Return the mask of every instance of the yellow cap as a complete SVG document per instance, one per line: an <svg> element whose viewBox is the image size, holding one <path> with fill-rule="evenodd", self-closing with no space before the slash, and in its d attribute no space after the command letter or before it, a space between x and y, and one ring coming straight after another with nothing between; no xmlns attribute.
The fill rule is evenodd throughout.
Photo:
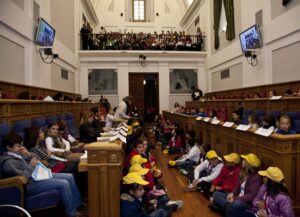
<svg viewBox="0 0 300 217"><path fill-rule="evenodd" d="M142 165L143 164L147 162L147 159L142 157L143 156L137 155L133 156L131 159L131 163L130 161L131 165L138 164Z"/></svg>
<svg viewBox="0 0 300 217"><path fill-rule="evenodd" d="M144 168L139 164L136 164L132 165L129 169L129 173L135 172L136 173L140 175L144 175L148 173L149 171L149 169L145 168Z"/></svg>
<svg viewBox="0 0 300 217"><path fill-rule="evenodd" d="M134 127L138 127L139 126L139 122L134 122L132 126L134 129Z"/></svg>
<svg viewBox="0 0 300 217"><path fill-rule="evenodd" d="M218 157L217 153L213 150L212 150L208 152L207 151L206 157L207 159L218 158Z"/></svg>
<svg viewBox="0 0 300 217"><path fill-rule="evenodd" d="M252 153L251 153L247 155L241 155L241 157L247 161L251 166L255 167L259 167L260 165L260 161L257 156Z"/></svg>
<svg viewBox="0 0 300 217"><path fill-rule="evenodd" d="M124 184L132 184L134 183L142 185L147 185L150 183L146 181L137 173L128 173L127 175L123 177Z"/></svg>
<svg viewBox="0 0 300 217"><path fill-rule="evenodd" d="M259 175L270 178L272 180L279 183L285 178L282 171L277 167L270 167L266 170L257 172L259 173Z"/></svg>
<svg viewBox="0 0 300 217"><path fill-rule="evenodd" d="M127 135L131 135L132 133L132 128L133 127L129 126L128 127Z"/></svg>
<svg viewBox="0 0 300 217"><path fill-rule="evenodd" d="M224 159L228 162L238 164L240 163L240 156L236 153L232 153L228 155L224 155Z"/></svg>

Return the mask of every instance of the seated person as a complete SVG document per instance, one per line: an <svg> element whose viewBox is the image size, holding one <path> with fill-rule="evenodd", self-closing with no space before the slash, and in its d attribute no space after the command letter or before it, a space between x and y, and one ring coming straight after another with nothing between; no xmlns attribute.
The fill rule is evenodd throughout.
<svg viewBox="0 0 300 217"><path fill-rule="evenodd" d="M280 117L279 122L279 128L276 132L276 133L285 135L290 134L296 134L296 132L295 131L291 129L291 120L289 116L284 115Z"/></svg>
<svg viewBox="0 0 300 217"><path fill-rule="evenodd" d="M94 128L92 124L94 122L95 116L92 112L87 112L82 116L79 129L80 137L80 141L84 143L92 143L97 141L97 137L101 136L100 135L100 129Z"/></svg>
<svg viewBox="0 0 300 217"><path fill-rule="evenodd" d="M103 127L105 126L104 117L102 117L98 108L99 107L93 107L90 109L90 113L91 111L94 115L94 118L92 123L91 126L97 130L100 130L98 131L103 132Z"/></svg>
<svg viewBox="0 0 300 217"><path fill-rule="evenodd" d="M174 154L178 154L182 152L182 145L181 134L181 130L177 128L176 128L172 130L172 137L169 142L168 145L164 151L164 153Z"/></svg>
<svg viewBox="0 0 300 217"><path fill-rule="evenodd" d="M33 172L38 163L37 158L33 157L28 163L24 160L20 154L20 150L23 142L23 140L21 136L15 133L7 134L2 141L2 145L6 147L7 151L1 159L1 167L4 177L24 176L28 179L28 183L26 186L26 193L30 194L34 194L41 193L46 191L55 189L59 190L62 200L64 204L66 213L70 217L75 217L81 215L77 211L77 209L82 203L80 194L76 185L72 174L60 173L52 173L52 178L39 181L35 181L32 177Z"/></svg>
<svg viewBox="0 0 300 217"><path fill-rule="evenodd" d="M84 148L85 144L85 143L79 141L74 138L71 134L66 131L66 126L64 121L58 121L59 131L59 133L63 139L64 139L70 143L70 151L74 153L80 153L84 152L83 146Z"/></svg>
<svg viewBox="0 0 300 217"><path fill-rule="evenodd" d="M80 158L82 155L82 153L70 153L71 147L70 143L61 136L58 131L59 129L59 127L57 123L52 123L48 125L46 135L45 143L48 151L55 155L59 157L65 157L69 160L77 162L79 162Z"/></svg>
<svg viewBox="0 0 300 217"><path fill-rule="evenodd" d="M129 173L129 174L123 177L123 184L124 192L126 192L121 195L121 202L120 206L121 212L121 217L127 217L131 216L142 217L166 217L166 212L162 209L160 209L156 210L149 215L144 211L143 207L144 205L142 199L144 195L145 192L143 186L147 185L149 183L143 179L138 173ZM157 205L157 201L153 201L153 205L155 206Z"/></svg>
<svg viewBox="0 0 300 217"><path fill-rule="evenodd" d="M262 178L258 175L258 171L260 166L260 161L255 154L251 153L247 155L240 155L243 159L242 163L242 167L240 175L239 180L233 192L226 195L219 192L214 193L214 200L216 205L221 207L221 209L226 209L226 216L237 216L236 211L242 210L246 210L251 208L252 202L262 184Z"/></svg>
<svg viewBox="0 0 300 217"><path fill-rule="evenodd" d="M284 183L284 175L280 169L276 167L270 167L266 170L257 172L264 177L264 183L259 190L252 204L252 210L242 210L244 209L238 210L236 208L235 217L271 217L275 216L286 217L295 217L294 211L292 206L292 202L287 189Z"/></svg>
<svg viewBox="0 0 300 217"><path fill-rule="evenodd" d="M240 165L240 156L236 153L232 153L224 156L225 162L220 174L219 175L216 179L212 181L212 185L210 190L212 194L212 196L210 199L211 203L207 206L214 211L221 212L219 213L224 213L224 209L225 207L220 208L215 205L214 197L219 194L223 195L227 195L228 193L232 192L238 181L240 173L241 168Z"/></svg>
<svg viewBox="0 0 300 217"><path fill-rule="evenodd" d="M112 127L112 126L114 119L114 115L117 108L116 107L112 109L111 108L108 114L106 115L105 124L106 122L105 127L107 129L113 128Z"/></svg>
<svg viewBox="0 0 300 217"><path fill-rule="evenodd" d="M131 165L131 161L134 156L138 155L142 155L144 152L144 145L143 140L139 138L139 139L136 140L133 145L133 149L131 150L129 154L126 158L125 160L124 167L125 169L129 169L129 168Z"/></svg>
<svg viewBox="0 0 300 217"><path fill-rule="evenodd" d="M195 142L194 140L189 140L187 145L189 150L187 153L188 154L183 155L175 161L169 161L169 165L171 166L175 166L176 165L179 170L182 174L186 175L188 174L187 169L188 168L192 166L194 166L199 162L200 156L200 150L198 146Z"/></svg>
<svg viewBox="0 0 300 217"><path fill-rule="evenodd" d="M275 119L272 117L268 115L264 117L262 125L263 128L266 129L272 128L274 131L275 127Z"/></svg>
<svg viewBox="0 0 300 217"><path fill-rule="evenodd" d="M211 194L210 192L211 186L211 182L216 179L219 175L221 171L224 164L223 164L222 160L213 149L212 151L207 152L206 156L206 160L204 161L199 165L195 168L194 173L190 178L189 176L189 184L188 188L184 189L184 191L193 191L197 190L197 186L199 185L204 194L205 197L209 199Z"/></svg>
<svg viewBox="0 0 300 217"><path fill-rule="evenodd" d="M232 113L232 122L237 125L242 124L242 121L238 110L234 110Z"/></svg>
<svg viewBox="0 0 300 217"><path fill-rule="evenodd" d="M268 92L268 98L272 98L273 96L277 96L277 95L276 91L272 91L272 90Z"/></svg>
<svg viewBox="0 0 300 217"><path fill-rule="evenodd" d="M252 115L249 115L248 120L248 124L251 128L255 129L259 128L258 122L256 116L254 114L250 114Z"/></svg>

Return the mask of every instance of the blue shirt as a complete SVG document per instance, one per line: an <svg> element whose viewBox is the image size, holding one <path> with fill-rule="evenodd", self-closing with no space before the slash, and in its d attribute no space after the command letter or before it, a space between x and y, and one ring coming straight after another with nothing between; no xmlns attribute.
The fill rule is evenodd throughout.
<svg viewBox="0 0 300 217"><path fill-rule="evenodd" d="M287 131L281 130L283 129L279 129L275 132L278 134L288 135L289 134L296 134L296 131L290 129Z"/></svg>

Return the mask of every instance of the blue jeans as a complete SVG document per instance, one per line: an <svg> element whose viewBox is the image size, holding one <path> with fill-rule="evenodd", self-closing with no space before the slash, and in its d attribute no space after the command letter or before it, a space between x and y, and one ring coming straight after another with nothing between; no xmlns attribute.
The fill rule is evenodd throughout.
<svg viewBox="0 0 300 217"><path fill-rule="evenodd" d="M222 208L224 208L224 210L227 204L227 195L228 193L223 192L219 191L215 191L212 196L215 203Z"/></svg>
<svg viewBox="0 0 300 217"><path fill-rule="evenodd" d="M250 212L249 209L251 208L250 205L240 200L236 200L228 206L226 210L226 217L255 217L254 213Z"/></svg>
<svg viewBox="0 0 300 217"><path fill-rule="evenodd" d="M196 162L192 160L188 160L190 159L183 161L179 161L177 164L178 169L186 169L188 167L196 165Z"/></svg>
<svg viewBox="0 0 300 217"><path fill-rule="evenodd" d="M151 217L166 217L166 213L163 209L159 209L157 210L156 210L149 215Z"/></svg>
<svg viewBox="0 0 300 217"><path fill-rule="evenodd" d="M61 197L65 207L66 213L70 216L75 216L77 208L81 203L81 197L77 187L75 183L74 178L72 174L62 173L53 173L53 177L52 178L47 180L37 181L32 180L28 183L27 188L27 193L31 194L35 194L55 189L59 190L60 194Z"/></svg>

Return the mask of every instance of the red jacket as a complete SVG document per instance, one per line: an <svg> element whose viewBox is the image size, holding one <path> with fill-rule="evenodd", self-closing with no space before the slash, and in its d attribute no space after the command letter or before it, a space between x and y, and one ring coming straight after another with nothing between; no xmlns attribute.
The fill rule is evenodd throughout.
<svg viewBox="0 0 300 217"><path fill-rule="evenodd" d="M223 167L218 177L213 181L212 180L212 185L221 187L221 190L227 192L232 192L235 187L237 184L239 179L240 169L241 169L240 165L236 165L233 167L229 167L223 166Z"/></svg>
<svg viewBox="0 0 300 217"><path fill-rule="evenodd" d="M182 142L180 136L176 136L175 139L173 136L170 140L168 146L171 148L178 148L178 149L182 148Z"/></svg>
<svg viewBox="0 0 300 217"><path fill-rule="evenodd" d="M125 168L129 169L131 165L131 160L133 156L138 155L140 154L135 150L132 150L132 151L127 157L125 161L124 168Z"/></svg>

